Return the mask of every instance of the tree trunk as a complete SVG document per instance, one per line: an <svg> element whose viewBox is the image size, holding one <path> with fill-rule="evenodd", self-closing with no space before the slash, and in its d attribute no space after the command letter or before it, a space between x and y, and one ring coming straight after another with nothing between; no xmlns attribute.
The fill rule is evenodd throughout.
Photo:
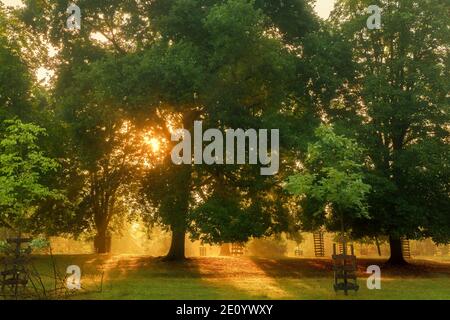
<svg viewBox="0 0 450 320"><path fill-rule="evenodd" d="M170 181L171 189L172 199L165 201L172 201L173 212L171 214L168 224L170 225L172 233L171 245L169 251L164 260L172 261L185 259L185 240L187 225L186 217L189 210L189 207L191 195L191 167L184 165L181 166L173 164L170 155L167 155L166 161L172 166L168 179ZM189 131L192 132L194 121L199 115L199 111L195 109L185 115L183 121L183 127ZM172 141L171 146L172 148L176 142Z"/></svg>
<svg viewBox="0 0 450 320"><path fill-rule="evenodd" d="M231 256L231 252L230 245L231 247L230 243L225 243L221 245L220 250L220 256Z"/></svg>
<svg viewBox="0 0 450 320"><path fill-rule="evenodd" d="M172 261L181 260L185 259L185 232L184 228L175 228L172 232L171 245L168 253L164 260L167 260Z"/></svg>
<svg viewBox="0 0 450 320"><path fill-rule="evenodd" d="M381 253L381 249L379 241L377 237L375 237L375 240L378 254L379 256L383 255Z"/></svg>
<svg viewBox="0 0 450 320"><path fill-rule="evenodd" d="M99 231L96 236L94 240L94 244L95 252L99 254L102 254L109 253L111 248L111 237L106 233L108 232Z"/></svg>
<svg viewBox="0 0 450 320"><path fill-rule="evenodd" d="M389 238L390 250L390 257L387 263L391 265L406 265L407 263L403 256L401 240L399 237L394 237L390 236Z"/></svg>
<svg viewBox="0 0 450 320"><path fill-rule="evenodd" d="M171 221L170 225L172 233L171 244L169 251L164 260L172 261L185 259L185 247L186 225L186 216L189 209L189 192L188 188L189 184L185 181L187 176L186 171L188 170L182 170L180 175L178 175L179 182L176 182L181 184L181 188L176 191L183 194L174 200L174 206L176 209L172 212Z"/></svg>

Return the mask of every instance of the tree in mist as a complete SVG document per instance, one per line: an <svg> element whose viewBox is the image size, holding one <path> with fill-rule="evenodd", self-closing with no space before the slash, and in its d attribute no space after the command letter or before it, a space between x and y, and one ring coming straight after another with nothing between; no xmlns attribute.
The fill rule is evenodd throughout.
<svg viewBox="0 0 450 320"><path fill-rule="evenodd" d="M60 183L64 183L71 205L47 203L46 210L55 205L60 209L68 212L64 221L58 221L54 233L70 233L74 235L95 232L95 248L98 253L104 253L108 251L107 239L110 232L111 223L116 215L124 218L130 209L124 204L129 202L135 186L138 182L144 165L143 155L146 151L143 132L137 129L124 111L121 105L104 97L101 84L105 83L109 80L97 78L99 74L93 66L95 62L105 58L110 54L116 57L125 54L126 48L124 35L115 35L124 14L128 12L128 3L124 1L81 1L77 4L83 7L83 28L78 32L71 32L65 29L67 3L63 1L25 1L26 6L18 14L30 30L41 35L47 52L50 45L58 51L53 59L46 53L47 64L56 73L51 85L48 109L53 113L53 120L58 129L54 131L53 141L62 138L55 151L62 160L63 169L56 179ZM105 41L91 39L94 34L101 35ZM101 83L95 86L95 82Z"/></svg>
<svg viewBox="0 0 450 320"><path fill-rule="evenodd" d="M363 218L354 221L352 228L357 235L388 235L391 249L390 263L404 264L400 241L403 236L412 240L430 236L438 243L449 243L450 223L448 209L450 200L449 141L449 62L450 35L448 21L449 3L440 1L417 1L413 0L397 1L354 1L343 0L338 2L332 17L334 29L341 34L352 47L356 76L348 84L349 89L347 99L353 99L353 103L347 104L337 100L329 106L327 112L330 122L335 123L336 131L356 139L359 145L367 151L368 163L364 181L372 186L368 201L370 220ZM377 4L382 10L382 25L380 30L368 30L365 23L369 15L366 11L370 4Z"/></svg>

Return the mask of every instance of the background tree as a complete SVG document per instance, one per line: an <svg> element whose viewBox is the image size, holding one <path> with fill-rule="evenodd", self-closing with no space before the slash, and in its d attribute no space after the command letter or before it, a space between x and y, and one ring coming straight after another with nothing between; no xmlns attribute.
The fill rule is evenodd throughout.
<svg viewBox="0 0 450 320"><path fill-rule="evenodd" d="M347 105L338 100L331 104L327 112L337 131L356 138L361 146L368 151L369 167L364 180L373 187L369 197L369 208L370 222L363 218L354 222L353 229L358 235L388 235L391 251L390 263L400 264L405 262L402 255L400 240L403 236L412 239L431 237L437 242L449 242L450 228L448 209L449 205L449 103L449 51L450 37L448 21L449 3L440 1L350 1L338 1L332 18L335 29L339 30L353 49L353 61L357 63L355 79L349 83L352 98L356 103ZM379 31L366 29L367 7L376 3L382 10L382 27Z"/></svg>
<svg viewBox="0 0 450 320"><path fill-rule="evenodd" d="M52 148L53 134L58 131L57 126L52 120L52 115L48 107L47 97L44 89L38 82L35 75L42 57L45 58L39 45L39 40L27 29L25 25L18 17L18 12L10 8L6 9L0 3L0 120L2 124L2 136L5 140L3 164L4 200L5 204L15 197L11 192L22 192L23 199L18 199L17 207L8 207L5 211L9 212L11 219L20 215L22 221L8 222L23 231L50 234L53 226L59 225L55 221L63 221L67 216L67 212L57 210L68 203L65 196L52 196L50 190L59 190L64 193L64 187L55 183L54 177L61 173L60 163L55 163L53 159L59 158ZM20 150L11 145L17 141ZM45 167L39 168L41 162ZM50 164L55 167L49 169ZM58 208L54 204L60 204Z"/></svg>
<svg viewBox="0 0 450 320"><path fill-rule="evenodd" d="M3 4L0 4L0 96L0 119L10 118L18 116L24 119L30 117L31 105L30 97L32 89L32 79L31 72L22 55L21 45L17 38L17 33L12 31L17 25L9 12L4 8Z"/></svg>
<svg viewBox="0 0 450 320"><path fill-rule="evenodd" d="M67 1L41 1L27 0L25 8L18 14L30 30L41 35L47 46L51 46L57 53L54 58L48 58L47 64L56 73L50 89L51 110L55 116L54 122L58 125L59 131L55 129L55 137L64 137L64 143L59 143L55 151L62 159L63 169L57 180L64 183L71 200L71 208L58 208L70 211L70 216L63 222L59 220L57 232L65 232L75 235L96 231L94 244L97 252L103 253L108 251L107 239L110 231L110 223L115 215L127 213L128 209L123 204L128 201L144 163L144 132L138 131L124 111L121 104L106 100L102 93L102 87L91 85L96 81L102 83L109 81L95 78L100 75L94 67L94 62L103 59L109 55L117 57L125 54L135 42L130 41L132 33L135 37L135 32L128 33L127 29L135 26L135 19L130 22L123 17L134 10L133 1L77 1L83 12L82 29L78 32L71 32L65 28ZM47 207L56 205L48 202Z"/></svg>
<svg viewBox="0 0 450 320"><path fill-rule="evenodd" d="M138 130L120 109L102 98L96 87L91 85L98 73L87 71L81 71L76 74L76 85L70 93L60 98L62 116L70 134L69 147L73 143L73 150L71 162L76 163L76 173L82 184L78 194L78 202L75 210L76 214L72 223L78 221L86 226L85 233L95 229L96 233L94 244L97 253L105 253L109 251L110 228L113 217L118 215L126 216L129 209L125 204L131 200L145 168L145 155L149 153L150 145L145 144L145 132Z"/></svg>

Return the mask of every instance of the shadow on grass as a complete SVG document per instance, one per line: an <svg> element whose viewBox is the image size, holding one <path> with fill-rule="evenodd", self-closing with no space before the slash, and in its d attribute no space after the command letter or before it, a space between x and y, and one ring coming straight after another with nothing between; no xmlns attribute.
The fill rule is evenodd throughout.
<svg viewBox="0 0 450 320"><path fill-rule="evenodd" d="M333 280L332 261L328 259L306 259L302 258L280 259L265 259L251 258L258 267L265 272L267 276L277 281L279 287L293 297L303 299L450 299L450 264L422 260L416 261L412 260L409 265L401 267L394 267L385 264L386 259L359 259L357 273L360 290L356 294L352 292L347 297L340 293L335 293L332 288ZM367 277L366 270L368 265L380 265L382 272L382 290L369 290L366 285Z"/></svg>
<svg viewBox="0 0 450 320"><path fill-rule="evenodd" d="M227 299L353 299L391 299L409 297L405 292L410 292L412 298L427 298L418 291L430 292L429 296L441 298L449 294L450 264L425 261L416 261L404 268L383 267L384 259L358 259L358 274L361 292L354 296L345 297L335 294L332 288L333 281L332 262L328 259L313 259L295 258L277 259L204 257L206 258L191 258L180 262L164 261L157 257L126 255L56 255L55 259L59 272L64 274L67 266L74 264L80 266L82 273L82 283L87 291L72 298L79 299L165 299L178 300L183 299L204 300ZM368 291L365 285L368 276L365 272L367 265L376 264L382 266L383 292ZM34 257L38 271L51 274L52 270L49 256ZM103 292L97 292L99 285L98 278L104 271Z"/></svg>
<svg viewBox="0 0 450 320"><path fill-rule="evenodd" d="M204 265L208 263L208 259L187 259L183 261L164 261L160 258L144 256L122 255L56 255L55 260L59 273L64 274L68 265L78 265L82 271L82 285L86 290L74 296L74 299L170 299L179 300L183 299L205 300L226 299L246 299L265 298L263 294L255 295L230 285L225 281L210 267L205 273ZM46 256L35 257L35 264L39 272L47 275L53 273L50 257ZM98 292L100 283L94 281L100 279L99 275L104 272L102 292ZM210 281L217 278L222 281Z"/></svg>

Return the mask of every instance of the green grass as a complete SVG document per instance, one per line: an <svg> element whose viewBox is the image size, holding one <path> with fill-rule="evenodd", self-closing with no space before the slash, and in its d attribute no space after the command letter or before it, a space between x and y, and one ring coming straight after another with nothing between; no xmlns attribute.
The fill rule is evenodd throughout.
<svg viewBox="0 0 450 320"><path fill-rule="evenodd" d="M200 300L223 299L450 299L450 263L424 261L415 261L404 269L383 267L383 260L359 260L358 269L360 290L356 293L351 292L347 297L340 293L336 294L332 289L333 279L330 260L324 259L282 259L278 260L249 258L195 258L182 262L165 262L156 258L141 256L125 256L65 255L55 257L57 268L63 275L67 266L74 264L81 267L83 291L71 298L78 299L196 299ZM382 290L367 290L365 268L371 264L379 264L382 269ZM54 283L49 279L53 272L50 258L46 256L34 257L34 264L43 277L46 286L51 287ZM102 272L103 276L103 290L99 291Z"/></svg>

